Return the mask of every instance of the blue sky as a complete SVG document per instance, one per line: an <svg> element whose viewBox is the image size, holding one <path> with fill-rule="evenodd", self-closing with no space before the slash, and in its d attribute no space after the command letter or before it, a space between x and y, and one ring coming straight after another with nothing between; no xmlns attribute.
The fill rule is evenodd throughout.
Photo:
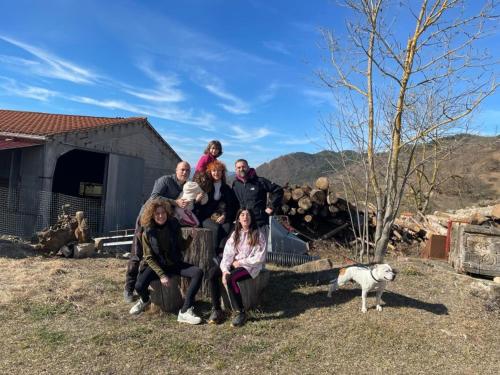
<svg viewBox="0 0 500 375"><path fill-rule="evenodd" d="M314 71L322 64L325 55L321 48L320 26L343 30L345 10L329 0L297 1L232 0L134 1L59 0L33 1L3 1L0 6L0 108L57 113L112 117L145 116L182 158L195 164L210 139L220 139L224 148L223 159L231 170L235 159L243 157L255 166L284 154L297 151L317 152L327 146L318 119L335 109L330 94L315 77ZM499 94L486 101L475 122L484 134L498 134ZM500 38L496 35L488 40L485 48L500 45Z"/></svg>

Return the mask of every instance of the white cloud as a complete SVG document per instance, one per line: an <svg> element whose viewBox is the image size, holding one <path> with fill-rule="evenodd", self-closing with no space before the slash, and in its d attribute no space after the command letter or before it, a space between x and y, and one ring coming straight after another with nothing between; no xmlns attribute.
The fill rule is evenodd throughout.
<svg viewBox="0 0 500 375"><path fill-rule="evenodd" d="M7 56L2 59L12 64L17 65L21 64L23 67L27 68L34 74L41 76L69 81L75 83L84 83L89 84L97 82L100 76L89 70L67 61L41 49L15 39L0 35L0 39L25 51L37 58L39 60L30 60Z"/></svg>
<svg viewBox="0 0 500 375"><path fill-rule="evenodd" d="M266 128L251 129L249 128L244 129L240 126L236 125L231 127L233 134L229 134L229 138L230 137L241 142L248 142L252 143L273 133Z"/></svg>
<svg viewBox="0 0 500 375"><path fill-rule="evenodd" d="M196 126L204 130L209 130L211 131L215 129L214 124L215 118L212 114L206 113L195 114L192 110L185 110L174 107L168 107L164 106L158 107L154 107L150 106L133 104L118 100L99 100L87 97L79 96L69 96L68 99L77 102L115 110L118 109L144 116L150 116L177 122Z"/></svg>
<svg viewBox="0 0 500 375"><path fill-rule="evenodd" d="M208 73L203 69L197 67L193 79L196 83L214 95L230 103L218 103L222 108L228 112L234 114L247 114L251 112L251 109L249 104L240 98L226 90L222 80Z"/></svg>
<svg viewBox="0 0 500 375"><path fill-rule="evenodd" d="M53 97L60 95L58 92L43 88L29 85L19 84L15 80L5 77L0 77L0 87L4 93L2 94L13 95L42 101L46 101Z"/></svg>
<svg viewBox="0 0 500 375"><path fill-rule="evenodd" d="M281 89L292 86L287 84L281 84L276 82L272 82L263 92L263 93L258 96L257 101L257 102L261 104L266 103L270 101L276 97L277 92Z"/></svg>
<svg viewBox="0 0 500 375"><path fill-rule="evenodd" d="M208 91L217 96L225 100L230 102L230 104L218 104L228 112L234 114L247 114L251 112L249 104L232 94L226 91L222 86L215 84L208 84L204 86Z"/></svg>
<svg viewBox="0 0 500 375"><path fill-rule="evenodd" d="M185 95L181 90L176 87L180 85L180 81L177 76L174 74L165 75L158 72L151 68L149 64L144 62L139 64L139 68L150 78L157 84L157 89L125 88L125 92L130 95L134 96L147 101L160 102L162 103L167 102L180 102L185 100Z"/></svg>
<svg viewBox="0 0 500 375"><path fill-rule="evenodd" d="M289 145L309 145L314 144L322 140L318 137L314 138L304 137L306 138L297 138L284 140L279 142L280 144Z"/></svg>
<svg viewBox="0 0 500 375"><path fill-rule="evenodd" d="M336 105L333 94L330 91L323 90L306 89L302 91L303 95L307 98L310 104L317 106L321 106L326 104L330 106L335 107Z"/></svg>
<svg viewBox="0 0 500 375"><path fill-rule="evenodd" d="M277 52L284 55L290 56L291 52L287 49L283 43L276 41L266 41L262 43L264 44L264 46L270 50Z"/></svg>

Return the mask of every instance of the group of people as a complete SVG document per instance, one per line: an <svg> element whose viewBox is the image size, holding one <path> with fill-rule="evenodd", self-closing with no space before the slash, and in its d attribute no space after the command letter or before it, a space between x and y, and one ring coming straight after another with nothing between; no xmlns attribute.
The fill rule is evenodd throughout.
<svg viewBox="0 0 500 375"><path fill-rule="evenodd" d="M178 321L191 324L199 324L203 320L194 312L193 305L204 276L203 271L198 267L183 261L182 252L190 246L191 238L184 239L181 234L181 225L200 226L211 231L217 261L208 271L207 276L210 286L212 309L208 322L218 324L225 320L221 307L221 282L227 291L234 314L231 325L242 326L247 321L238 281L257 277L265 262L268 233L268 217L279 207L283 194L283 188L258 175L245 159L238 159L235 163L235 179L230 187L226 181L227 166L216 158L222 155L222 144L215 140L210 142L197 164L192 181L188 181L190 174L190 164L183 160L177 164L175 174L161 177L155 183L150 198L143 206L137 219L131 254L127 267L124 295L126 302L133 303L135 290L139 298L129 312L134 315L142 313L151 302L148 287L152 281L159 279L162 285L168 286L174 274L190 279L184 302L178 314Z"/></svg>

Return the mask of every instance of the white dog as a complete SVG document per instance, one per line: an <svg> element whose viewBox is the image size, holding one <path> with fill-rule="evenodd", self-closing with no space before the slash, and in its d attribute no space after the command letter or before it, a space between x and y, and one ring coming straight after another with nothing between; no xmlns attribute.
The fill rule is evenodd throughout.
<svg viewBox="0 0 500 375"><path fill-rule="evenodd" d="M385 288L387 281L393 281L396 276L396 272L387 264L378 264L371 268L365 266L355 265L346 267L340 269L338 278L331 281L328 293L328 297L332 297L332 292L336 290L347 282L353 280L362 286L362 306L361 310L364 314L367 310L366 305L366 297L369 291L376 288L376 311L382 311L381 301L381 297Z"/></svg>

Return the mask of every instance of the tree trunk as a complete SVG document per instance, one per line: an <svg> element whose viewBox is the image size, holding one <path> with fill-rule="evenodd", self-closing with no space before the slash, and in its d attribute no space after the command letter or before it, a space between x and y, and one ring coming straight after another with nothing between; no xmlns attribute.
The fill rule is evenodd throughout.
<svg viewBox="0 0 500 375"><path fill-rule="evenodd" d="M309 195L312 202L316 203L319 205L324 205L326 198L325 193L323 190L317 189L312 189Z"/></svg>
<svg viewBox="0 0 500 375"><path fill-rule="evenodd" d="M310 198L306 196L305 196L301 198L300 199L298 202L298 206L304 210L305 211L309 210L312 206L312 203Z"/></svg>
<svg viewBox="0 0 500 375"><path fill-rule="evenodd" d="M215 256L215 251L213 248L212 237L212 233L210 230L202 228L198 228L182 227L182 234L185 239L190 235L194 238L190 246L185 252L184 257L184 261L199 267L206 276L208 271L214 264L213 259ZM204 276L201 288L197 296L208 298L210 297L210 292L208 280ZM189 284L189 280L185 278L181 278L181 287L184 294Z"/></svg>
<svg viewBox="0 0 500 375"><path fill-rule="evenodd" d="M315 183L316 188L321 190L323 191L327 191L329 187L329 181L327 177L322 176L317 179Z"/></svg>
<svg viewBox="0 0 500 375"><path fill-rule="evenodd" d="M292 191L292 199L296 201L297 201L304 196L304 190L300 187L293 190Z"/></svg>

